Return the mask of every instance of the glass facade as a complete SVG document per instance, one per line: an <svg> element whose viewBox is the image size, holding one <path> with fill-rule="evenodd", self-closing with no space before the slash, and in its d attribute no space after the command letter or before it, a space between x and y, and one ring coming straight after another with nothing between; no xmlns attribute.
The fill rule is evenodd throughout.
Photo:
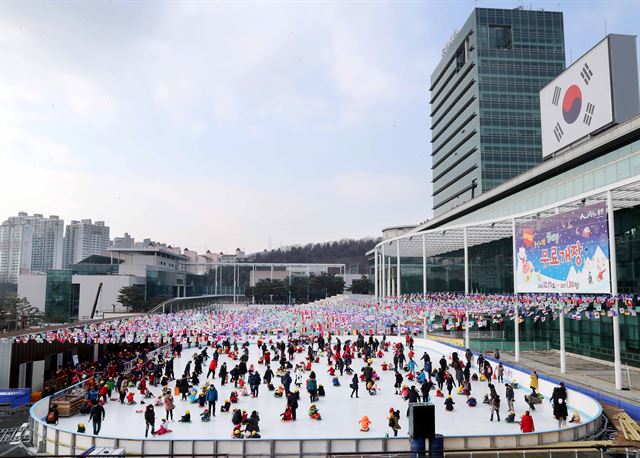
<svg viewBox="0 0 640 458"><path fill-rule="evenodd" d="M439 215L535 166L542 161L539 104L539 91L565 69L563 16L561 12L530 11L518 8L509 10L476 8L455 39L431 77L432 182L433 186L434 215Z"/></svg>
<svg viewBox="0 0 640 458"><path fill-rule="evenodd" d="M72 281L73 270L51 270L47 272L46 289L45 312L46 319L50 322L57 323L63 323L77 321L79 312L79 284L73 284Z"/></svg>
<svg viewBox="0 0 640 458"><path fill-rule="evenodd" d="M455 224L471 223L475 221L497 220L505 218L515 214L531 211L595 190L604 186L611 185L634 176L640 176L640 139L636 139L614 149L609 152L558 173L551 177L532 185L521 191L505 197L494 203L489 204L476 211L464 215L455 219Z"/></svg>

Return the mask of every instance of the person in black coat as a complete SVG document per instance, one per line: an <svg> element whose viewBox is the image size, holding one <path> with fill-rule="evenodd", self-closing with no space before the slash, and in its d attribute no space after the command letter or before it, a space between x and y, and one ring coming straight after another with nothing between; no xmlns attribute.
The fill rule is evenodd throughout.
<svg viewBox="0 0 640 458"><path fill-rule="evenodd" d="M288 371L281 377L281 382L285 390L285 394L289 395L290 391L290 386L292 382L292 379Z"/></svg>
<svg viewBox="0 0 640 458"><path fill-rule="evenodd" d="M359 386L359 380L357 374L354 374L351 383L350 387L352 388L351 397L352 399L354 395L355 393L356 398L359 398L358 392Z"/></svg>
<svg viewBox="0 0 640 458"><path fill-rule="evenodd" d="M267 367L263 377L264 383L267 384L271 383L272 377L273 379L274 374L268 364Z"/></svg>
<svg viewBox="0 0 640 458"><path fill-rule="evenodd" d="M185 375L179 382L179 390L181 394L181 398L182 400L186 400L189 392L189 383Z"/></svg>
<svg viewBox="0 0 640 458"><path fill-rule="evenodd" d="M296 419L296 413L298 406L298 395L295 393L290 393L287 399L287 404L291 409L292 416L292 420L295 421Z"/></svg>
<svg viewBox="0 0 640 458"><path fill-rule="evenodd" d="M257 412L257 411L254 410L248 420L246 427L246 431L250 432L258 432L260 431L259 424L260 418Z"/></svg>
<svg viewBox="0 0 640 458"><path fill-rule="evenodd" d="M421 386L420 390L421 392L422 398L424 402L428 402L429 400L429 393L430 391L433 387L433 383L430 381L425 381Z"/></svg>
<svg viewBox="0 0 640 458"><path fill-rule="evenodd" d="M557 387L553 389L553 392L550 400L553 404L553 416L557 419L560 428L566 426L566 420L568 415L568 411L566 401L566 389L563 387Z"/></svg>
<svg viewBox="0 0 640 458"><path fill-rule="evenodd" d="M395 382L394 386L395 390L395 394L399 394L399 390L401 389L403 380L403 377L396 369L395 374Z"/></svg>
<svg viewBox="0 0 640 458"><path fill-rule="evenodd" d="M90 412L89 416L89 420L93 422L93 434L98 435L100 431L102 422L106 415L105 410L99 403L95 403Z"/></svg>
<svg viewBox="0 0 640 458"><path fill-rule="evenodd" d="M145 437L148 437L149 429L151 429L152 436L155 436L155 413L153 405L149 404L146 408L144 413L145 425Z"/></svg>
<svg viewBox="0 0 640 458"><path fill-rule="evenodd" d="M408 398L409 403L415 403L420 402L420 395L416 389L417 388L413 385L412 385L409 391Z"/></svg>

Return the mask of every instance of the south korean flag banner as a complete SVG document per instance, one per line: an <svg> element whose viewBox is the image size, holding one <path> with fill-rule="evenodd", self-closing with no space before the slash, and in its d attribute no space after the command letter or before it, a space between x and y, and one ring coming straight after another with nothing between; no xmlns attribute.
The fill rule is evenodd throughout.
<svg viewBox="0 0 640 458"><path fill-rule="evenodd" d="M611 81L609 55L609 43L606 39L599 44L572 65L563 73L540 92L541 121L543 148L543 158L587 136L591 133L611 123L613 119Z"/></svg>

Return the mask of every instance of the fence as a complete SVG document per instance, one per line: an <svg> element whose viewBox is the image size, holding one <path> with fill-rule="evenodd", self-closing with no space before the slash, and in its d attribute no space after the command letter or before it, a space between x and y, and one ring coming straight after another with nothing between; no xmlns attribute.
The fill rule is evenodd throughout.
<svg viewBox="0 0 640 458"><path fill-rule="evenodd" d="M428 458L461 457L504 458L594 458L614 457L640 458L640 449L634 447L606 446L595 444L583 444L578 443L573 447L544 447L520 450L496 450L492 451L482 450L448 450L441 452L431 452L427 451L423 454L412 452L395 453L349 454L329 454L328 458L414 458L421 457Z"/></svg>
<svg viewBox="0 0 640 458"><path fill-rule="evenodd" d="M505 338L505 331L493 331L485 330L471 331L470 329L469 335L470 339L502 340L506 339ZM465 331L457 331L445 332L437 331L435 332L429 332L430 335L434 335L453 338L461 339L465 338Z"/></svg>
<svg viewBox="0 0 640 458"><path fill-rule="evenodd" d="M502 352L507 351L515 351L515 343L511 341L506 341L498 342L494 341L488 342L471 340L470 345L472 350L481 352L498 350ZM520 351L543 351L552 349L549 341L533 341L531 342L520 342Z"/></svg>
<svg viewBox="0 0 640 458"><path fill-rule="evenodd" d="M168 344L157 348L145 354L146 360L148 361L153 359L157 355L162 355L165 359L171 352L172 348L172 344ZM131 360L126 362L123 366L125 372L130 372L134 366L137 362L138 358L134 358Z"/></svg>
<svg viewBox="0 0 640 458"><path fill-rule="evenodd" d="M159 304L148 312L149 314L160 313L169 313L198 308L205 309L205 308L222 309L222 302L228 301L231 296L227 295L212 295L208 296L180 297L169 299Z"/></svg>

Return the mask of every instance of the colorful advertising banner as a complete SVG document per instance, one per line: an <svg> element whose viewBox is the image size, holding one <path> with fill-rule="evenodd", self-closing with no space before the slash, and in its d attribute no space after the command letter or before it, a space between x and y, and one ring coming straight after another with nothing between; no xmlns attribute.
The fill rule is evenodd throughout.
<svg viewBox="0 0 640 458"><path fill-rule="evenodd" d="M516 258L517 262L516 287L518 293L600 293L607 294L611 292L610 274L608 224L606 204L604 202L542 219L532 220L516 225Z"/></svg>

